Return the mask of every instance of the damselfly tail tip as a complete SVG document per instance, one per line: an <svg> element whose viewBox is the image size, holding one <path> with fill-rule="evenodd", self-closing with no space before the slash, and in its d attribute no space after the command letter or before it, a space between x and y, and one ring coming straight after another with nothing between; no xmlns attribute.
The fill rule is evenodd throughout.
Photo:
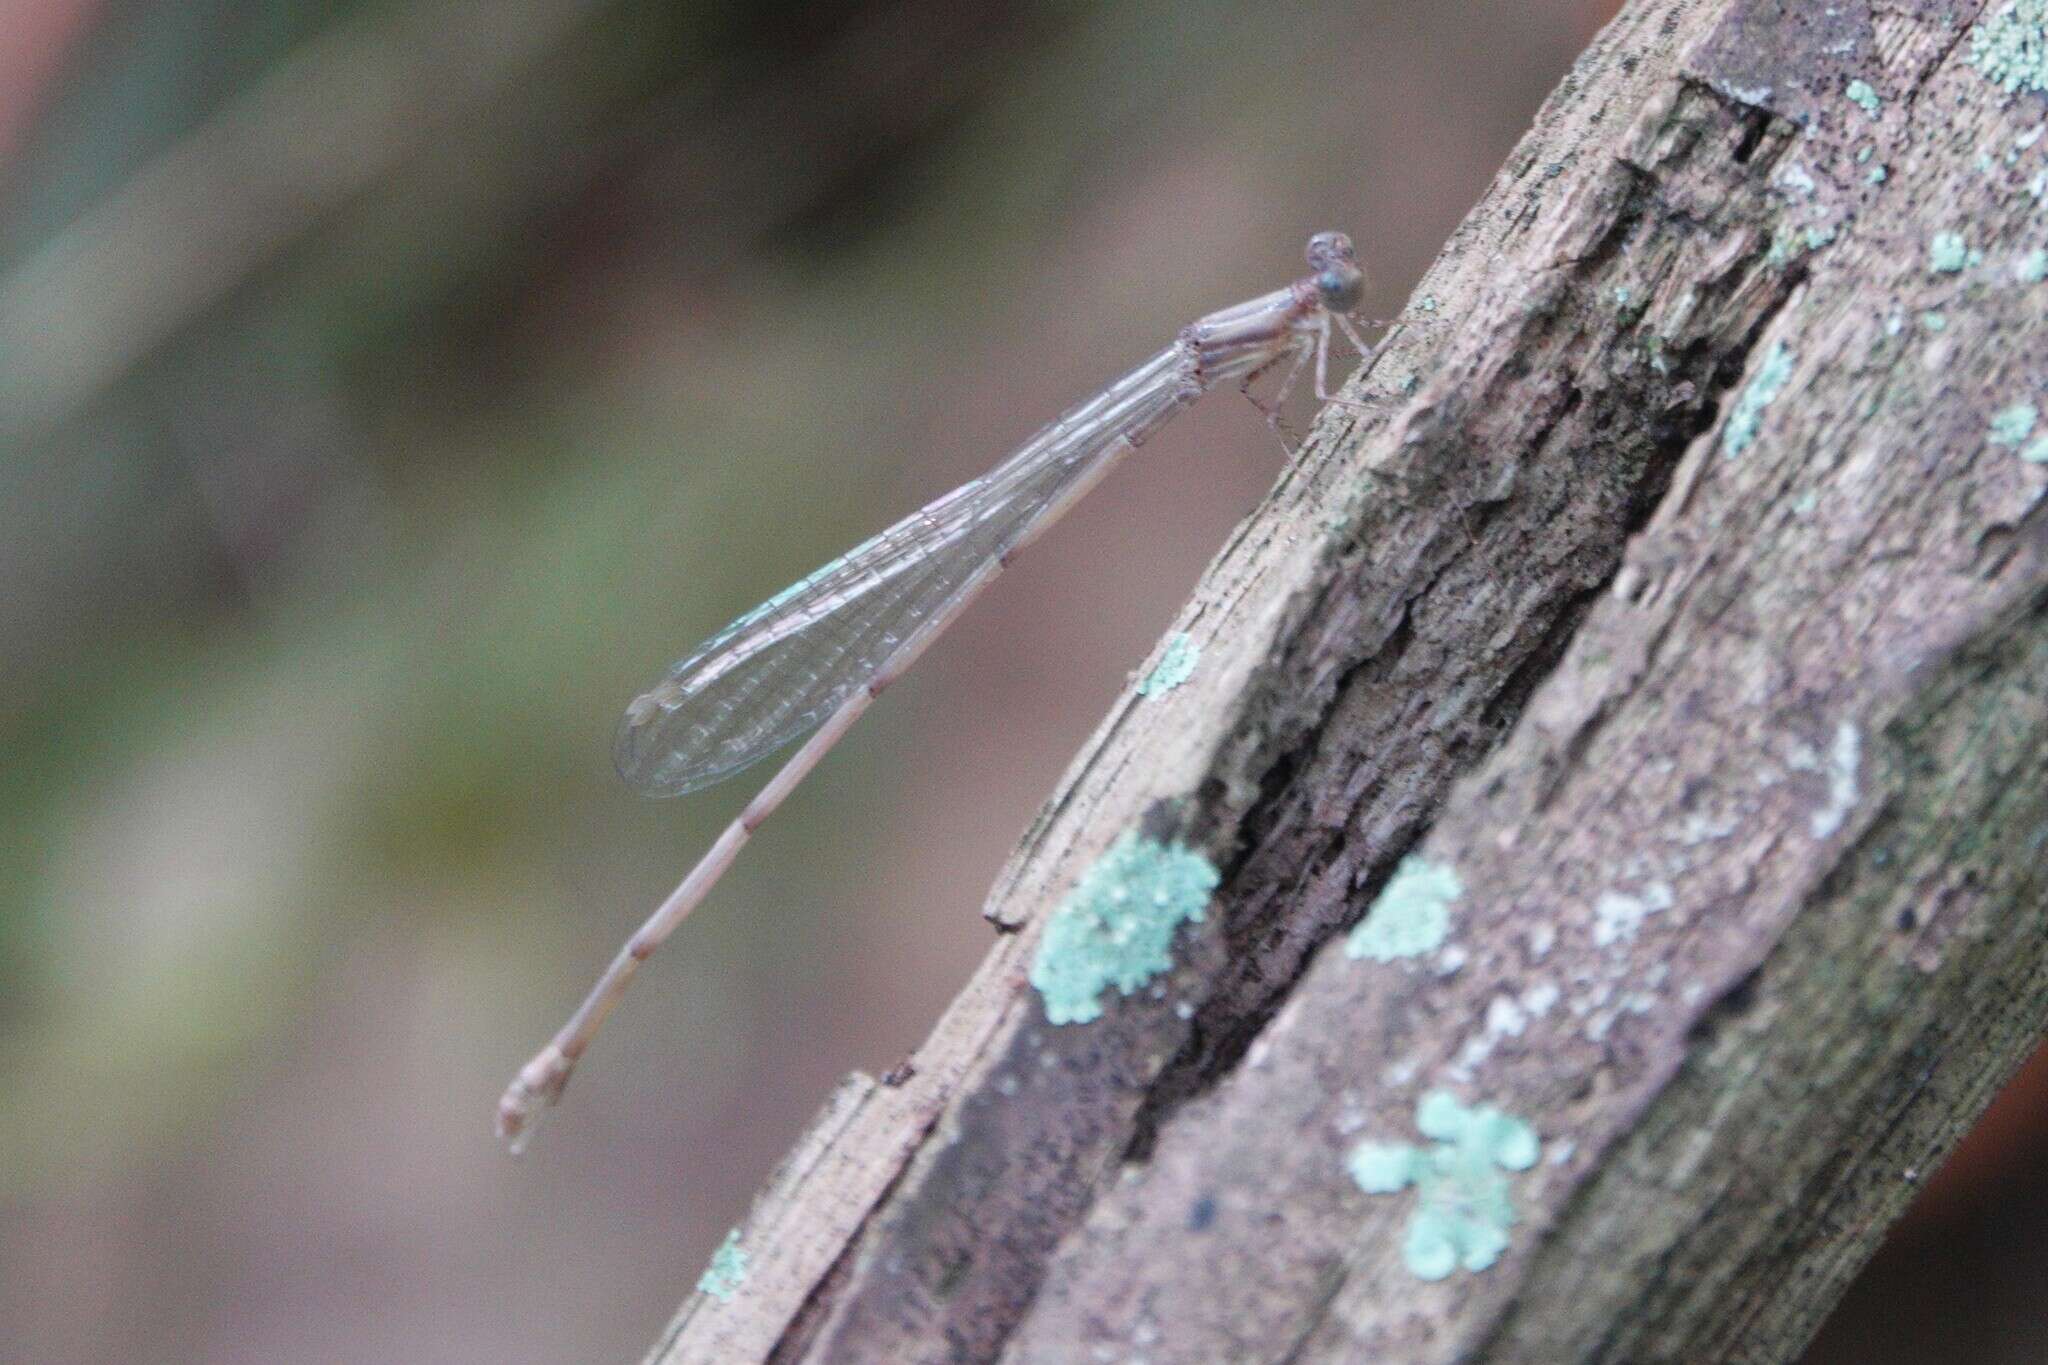
<svg viewBox="0 0 2048 1365"><path fill-rule="evenodd" d="M507 1088L498 1104L495 1123L497 1135L515 1156L523 1152L542 1113L557 1102L566 1084L572 1064L557 1045L551 1044L523 1067Z"/></svg>

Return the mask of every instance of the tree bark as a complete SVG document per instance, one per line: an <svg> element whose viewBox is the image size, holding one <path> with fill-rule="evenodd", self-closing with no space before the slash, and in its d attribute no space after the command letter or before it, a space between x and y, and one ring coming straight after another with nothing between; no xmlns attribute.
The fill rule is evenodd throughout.
<svg viewBox="0 0 2048 1365"><path fill-rule="evenodd" d="M987 912L1005 933L898 1084L850 1078L757 1204L713 1293L689 1299L654 1361L1754 1361L1794 1356L1930 1169L2039 1038L2048 1008L2048 510L2048 354L2043 107L1998 24L2040 27L2038 10L1900 1L1638 0L1587 51L1418 289L1411 311L1447 322L1403 330L1361 382L1371 413L1332 406L1294 466L1214 563L1179 624L1201 651L1185 684L1120 700L1000 877ZM1048 921L1114 844L1196 851L1221 877L1203 918L1178 930L1171 968L1083 1022L1053 1023L1030 975Z"/></svg>

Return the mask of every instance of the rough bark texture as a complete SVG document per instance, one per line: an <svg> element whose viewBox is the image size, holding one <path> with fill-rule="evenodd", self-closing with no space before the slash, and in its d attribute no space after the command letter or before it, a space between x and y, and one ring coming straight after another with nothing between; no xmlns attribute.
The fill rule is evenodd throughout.
<svg viewBox="0 0 2048 1365"><path fill-rule="evenodd" d="M747 1274L730 1297L693 1296L652 1358L679 1361L1778 1361L1795 1354L1928 1170L2040 1036L2048 1005L2048 440L2021 408L2048 404L2042 200L2048 172L2041 97L2009 94L1969 61L1975 4L1648 0L1630 5L1580 61L1416 294L1449 325L1409 330L1362 381L1374 414L1332 408L1297 464L1219 557L1180 622L1203 650L1185 686L1118 704L1001 877L987 912L1006 932L898 1085L850 1080L741 1230ZM1087 1024L1051 1025L1026 975L1047 917L1099 855L1132 828L1203 850L1222 874L1206 919L1180 931L1173 970ZM1535 1164L1499 1173L1515 1217L1494 1263L1423 1280L1407 1242L1418 1192L1366 1193L1346 1169L1358 1143L1418 1144L1417 1103L1431 1091L1513 1115L1542 1139ZM1443 946L1386 962L1348 957L1340 932L1363 917L1405 854L1456 879Z"/></svg>

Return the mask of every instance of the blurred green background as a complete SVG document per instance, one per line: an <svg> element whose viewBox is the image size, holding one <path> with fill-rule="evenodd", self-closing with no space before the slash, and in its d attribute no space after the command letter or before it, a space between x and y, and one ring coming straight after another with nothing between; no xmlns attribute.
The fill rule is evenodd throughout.
<svg viewBox="0 0 2048 1365"><path fill-rule="evenodd" d="M579 0L3 0L0 6L0 841L0 1359L30 1361L556 1361L636 1358L840 1074L885 1069L915 1046L987 945L979 899L1019 832L1226 534L1276 475L1278 450L1244 404L1197 408L1027 557L799 792L635 990L526 1158L508 1161L488 1131L498 1089L753 788L751 778L675 804L638 801L611 774L608 740L622 704L703 634L903 512L975 473L1197 314L1293 278L1309 231L1351 229L1375 277L1368 312L1388 316L1612 5L1611 0L1292 5L874 0L796 5ZM2042 1359L2015 1173L2038 1166L2040 1103L2022 1096L1945 1196L1907 1228L1812 1360L1916 1360L1913 1322L1941 1324L1942 1359Z"/></svg>

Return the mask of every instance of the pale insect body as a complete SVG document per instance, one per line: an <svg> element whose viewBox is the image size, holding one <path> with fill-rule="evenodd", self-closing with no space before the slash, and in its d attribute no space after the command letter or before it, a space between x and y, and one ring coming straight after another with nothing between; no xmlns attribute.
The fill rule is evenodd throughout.
<svg viewBox="0 0 2048 1365"><path fill-rule="evenodd" d="M743 616L671 667L661 681L628 705L614 747L621 777L647 795L675 795L698 789L755 763L808 731L814 731L621 951L568 1023L519 1073L499 1104L498 1129L514 1146L540 1108L557 1100L575 1064L637 968L710 890L748 838L889 682L901 674L1008 562L1171 416L1225 382L1244 387L1284 362L1289 367L1267 412L1271 418L1313 353L1316 396L1327 401L1327 361L1332 320L1364 357L1372 354L1350 321L1363 287L1350 240L1339 232L1311 237L1306 257L1316 273L1285 288L1206 316L1183 330L1172 345L1045 427L990 472L932 502Z"/></svg>

